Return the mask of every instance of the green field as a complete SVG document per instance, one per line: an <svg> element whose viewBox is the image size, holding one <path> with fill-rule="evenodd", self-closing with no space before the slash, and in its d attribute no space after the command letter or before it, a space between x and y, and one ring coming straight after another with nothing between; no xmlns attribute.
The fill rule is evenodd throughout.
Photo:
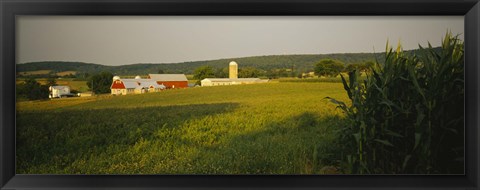
<svg viewBox="0 0 480 190"><path fill-rule="evenodd" d="M33 75L48 74L52 72L51 70L33 70L35 71L30 71L18 72L21 74L25 76Z"/></svg>
<svg viewBox="0 0 480 190"><path fill-rule="evenodd" d="M137 95L117 96L106 95L94 97L17 102L17 174L45 174L49 173L62 174L314 174L323 173L322 168L332 165L327 149L331 147L339 117L343 117L340 111L323 97L329 96L341 100L348 100L341 83L281 83L229 86L203 87L169 90L160 92Z"/></svg>

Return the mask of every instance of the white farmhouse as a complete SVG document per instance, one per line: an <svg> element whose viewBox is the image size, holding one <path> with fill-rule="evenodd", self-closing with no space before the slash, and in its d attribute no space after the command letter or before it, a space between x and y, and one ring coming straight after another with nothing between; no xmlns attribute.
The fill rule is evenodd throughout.
<svg viewBox="0 0 480 190"><path fill-rule="evenodd" d="M70 91L70 87L68 86L50 86L49 89L49 98L58 98L65 97L74 96L74 94L71 94Z"/></svg>

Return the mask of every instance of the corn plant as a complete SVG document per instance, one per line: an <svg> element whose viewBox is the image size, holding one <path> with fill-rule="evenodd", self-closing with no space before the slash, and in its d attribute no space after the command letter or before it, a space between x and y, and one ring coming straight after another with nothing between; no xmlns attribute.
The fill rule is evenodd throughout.
<svg viewBox="0 0 480 190"><path fill-rule="evenodd" d="M339 131L339 142L342 146L341 167L349 173L370 174L387 173L391 174L420 173L424 174L439 173L463 173L464 137L464 55L463 42L459 40L457 36L447 33L440 48L434 48L429 44L427 48L420 46L419 50L412 54L404 54L400 44L395 51L387 44L384 64L377 61L366 78L360 81L357 71L349 72L348 82L342 75L343 86L351 102L351 106L332 98L328 98L347 114L345 125Z"/></svg>

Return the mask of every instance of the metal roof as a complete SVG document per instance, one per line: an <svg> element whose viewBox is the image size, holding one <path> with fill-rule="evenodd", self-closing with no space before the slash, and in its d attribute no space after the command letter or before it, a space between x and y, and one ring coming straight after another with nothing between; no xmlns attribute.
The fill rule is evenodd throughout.
<svg viewBox="0 0 480 190"><path fill-rule="evenodd" d="M50 88L55 89L60 89L69 88L69 86L50 86Z"/></svg>
<svg viewBox="0 0 480 190"><path fill-rule="evenodd" d="M125 87L125 88L129 89L127 88L137 88L135 87L139 86L136 81L126 81L126 79L120 79L123 83Z"/></svg>
<svg viewBox="0 0 480 190"><path fill-rule="evenodd" d="M131 88L148 88L152 85L155 89L156 88L164 89L166 87L163 85L159 85L155 80L149 79L118 79L122 81L126 89Z"/></svg>
<svg viewBox="0 0 480 190"><path fill-rule="evenodd" d="M155 81L188 81L187 77L183 74L149 74L150 79L153 79Z"/></svg>
<svg viewBox="0 0 480 190"><path fill-rule="evenodd" d="M256 78L236 78L238 79L233 79L233 81L255 81L260 80L262 79Z"/></svg>
<svg viewBox="0 0 480 190"><path fill-rule="evenodd" d="M208 80L214 82L228 82L233 81L228 78L206 78L202 80Z"/></svg>
<svg viewBox="0 0 480 190"><path fill-rule="evenodd" d="M162 84L163 85L159 85L156 81L151 80L151 81L142 82L140 85L141 86L149 88L151 86L153 86L155 88L159 88L163 89L166 87Z"/></svg>
<svg viewBox="0 0 480 190"><path fill-rule="evenodd" d="M203 80L208 80L212 82L228 82L243 81L243 82L246 81L257 81L262 79L256 78L240 78L236 79L224 78L206 78Z"/></svg>

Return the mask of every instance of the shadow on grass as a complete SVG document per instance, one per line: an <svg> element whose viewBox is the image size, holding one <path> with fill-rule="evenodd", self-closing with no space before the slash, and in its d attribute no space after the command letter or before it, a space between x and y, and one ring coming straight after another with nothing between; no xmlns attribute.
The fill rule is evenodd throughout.
<svg viewBox="0 0 480 190"><path fill-rule="evenodd" d="M272 121L261 130L235 136L231 138L224 144L220 146L205 147L196 157L193 163L196 167L209 166L196 169L195 174L321 174L322 167L334 165L335 159L335 155L331 154L334 147L335 133L342 121L341 118L333 116L323 117L318 114L310 112L304 112L293 117L278 121Z"/></svg>
<svg viewBox="0 0 480 190"><path fill-rule="evenodd" d="M238 107L238 103L218 103L216 104L203 104L157 107L102 109L68 110L58 111L23 111L17 113L17 124L16 129L17 139L16 143L17 157L17 173L47 173L62 170L76 160L87 157L95 153L108 150L121 151L134 145L142 139L154 138L157 131L172 129L183 124L189 120L232 111ZM44 170L32 169L40 165L52 168Z"/></svg>

